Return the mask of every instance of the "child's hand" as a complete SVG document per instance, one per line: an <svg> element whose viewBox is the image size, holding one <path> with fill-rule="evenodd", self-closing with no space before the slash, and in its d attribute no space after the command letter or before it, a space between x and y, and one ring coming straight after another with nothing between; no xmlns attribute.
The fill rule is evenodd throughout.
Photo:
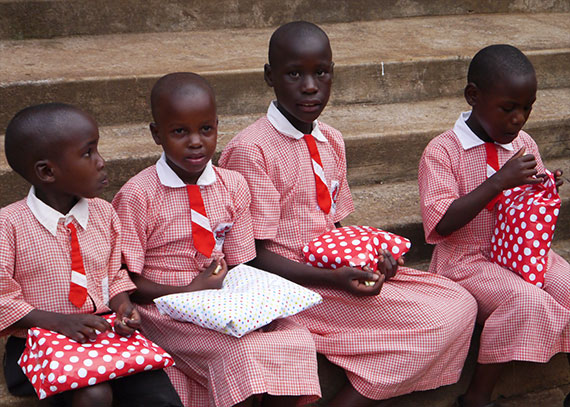
<svg viewBox="0 0 570 407"><path fill-rule="evenodd" d="M560 169L556 169L553 173L555 181L555 182L558 192L563 183L564 182L562 177L563 175L563 171Z"/></svg>
<svg viewBox="0 0 570 407"><path fill-rule="evenodd" d="M402 256L396 261L393 256L389 251L383 250L382 251L378 258L378 269L381 274L385 276L385 280L387 281L396 275L399 266L404 266L404 261Z"/></svg>
<svg viewBox="0 0 570 407"><path fill-rule="evenodd" d="M339 288L358 296L371 296L379 294L386 277L381 274L375 273L369 268L362 270L356 268L346 267L342 267L335 270L331 270L335 277L335 285Z"/></svg>
<svg viewBox="0 0 570 407"><path fill-rule="evenodd" d="M537 177L537 172L536 167L537 163L535 157L531 154L524 155L525 147L522 147L516 154L507 161L501 169L494 174L491 178L498 182L501 190L506 190L520 185L529 184L537 184L543 181L543 177Z"/></svg>
<svg viewBox="0 0 570 407"><path fill-rule="evenodd" d="M209 289L220 289L228 270L227 265L224 259L220 257L220 259L212 261L212 263L204 270L186 287L188 292Z"/></svg>
<svg viewBox="0 0 570 407"><path fill-rule="evenodd" d="M116 332L120 335L125 336L130 336L136 330L140 330L141 320L140 315L133 305L130 301L126 301L121 303L116 311L116 318L114 322L114 328Z"/></svg>
<svg viewBox="0 0 570 407"><path fill-rule="evenodd" d="M50 329L58 332L80 343L84 343L90 340L95 340L98 334L111 329L110 325L103 317L91 314L53 314L57 316L57 321L53 321L55 329L51 328Z"/></svg>

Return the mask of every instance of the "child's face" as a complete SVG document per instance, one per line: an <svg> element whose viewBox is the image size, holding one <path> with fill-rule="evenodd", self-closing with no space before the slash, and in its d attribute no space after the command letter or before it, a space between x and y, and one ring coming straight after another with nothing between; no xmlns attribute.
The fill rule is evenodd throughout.
<svg viewBox="0 0 570 407"><path fill-rule="evenodd" d="M52 160L54 180L52 184L54 189L66 194L78 197L92 198L98 196L108 184L107 175L104 169L104 161L98 151L99 132L96 124L90 116L77 113L66 125L65 134L58 144L57 158Z"/></svg>
<svg viewBox="0 0 570 407"><path fill-rule="evenodd" d="M158 106L155 123L151 123L150 128L154 139L157 144L162 146L167 162L174 172L186 183L195 184L209 161L215 152L217 140L217 121L216 107L212 95L205 91L201 91L190 95L174 95L170 97L163 97Z"/></svg>
<svg viewBox="0 0 570 407"><path fill-rule="evenodd" d="M508 144L514 140L530 115L533 104L536 100L537 82L534 74L530 74L504 78L496 81L488 90L471 90L477 94L470 100L469 91L466 90L467 101L474 108L468 123L477 135L484 140L489 139L501 144Z"/></svg>
<svg viewBox="0 0 570 407"><path fill-rule="evenodd" d="M302 41L284 41L272 65L265 65L265 79L269 86L273 86L277 101L277 107L292 124L295 128L304 133L309 133L312 128L312 122L317 119L325 107L329 99L333 75L332 53L327 39L316 36L310 36Z"/></svg>

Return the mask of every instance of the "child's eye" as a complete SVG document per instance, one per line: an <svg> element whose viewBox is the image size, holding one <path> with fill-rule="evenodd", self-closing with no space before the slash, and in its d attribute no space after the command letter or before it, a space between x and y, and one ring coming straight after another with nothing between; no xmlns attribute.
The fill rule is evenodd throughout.
<svg viewBox="0 0 570 407"><path fill-rule="evenodd" d="M202 127L202 131L206 133L210 132L213 128L212 126L207 125Z"/></svg>
<svg viewBox="0 0 570 407"><path fill-rule="evenodd" d="M513 111L515 109L511 106L507 106L509 107L503 106L501 108L504 112L509 113Z"/></svg>
<svg viewBox="0 0 570 407"><path fill-rule="evenodd" d="M316 72L317 77L322 77L326 75L324 74L328 73L323 70L320 70Z"/></svg>
<svg viewBox="0 0 570 407"><path fill-rule="evenodd" d="M90 148L82 155L85 157L90 157L92 153L92 149Z"/></svg>
<svg viewBox="0 0 570 407"><path fill-rule="evenodd" d="M300 73L298 72L293 71L295 72L290 72L289 75L291 78L298 78L300 77Z"/></svg>
<svg viewBox="0 0 570 407"><path fill-rule="evenodd" d="M173 133L177 135L181 135L185 133L185 129L181 128L178 128L173 130Z"/></svg>

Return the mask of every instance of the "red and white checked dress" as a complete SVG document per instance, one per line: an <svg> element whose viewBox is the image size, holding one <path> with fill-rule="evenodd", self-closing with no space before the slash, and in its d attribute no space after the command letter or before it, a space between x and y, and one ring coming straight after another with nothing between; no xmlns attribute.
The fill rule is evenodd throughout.
<svg viewBox="0 0 570 407"><path fill-rule="evenodd" d="M69 213L75 213L81 222L74 217L72 221L76 227L86 274L88 297L84 305L79 309L69 301L71 275L70 234L64 223L64 215L53 217L58 213L34 197L32 188L27 198L11 204L0 210L0 335L10 334L26 338L26 330L15 330L9 327L35 309L66 314L89 313L102 313L110 311L108 304L109 299L122 292L136 289L125 270L120 270L121 263L120 252L120 222L110 203L100 199L82 199ZM27 202L31 199L35 200L36 212L42 221L35 216ZM47 228L53 228L54 235Z"/></svg>
<svg viewBox="0 0 570 407"><path fill-rule="evenodd" d="M549 254L544 290L524 281L520 276L492 262L489 257L495 218L494 213L484 209L468 224L446 237L441 236L434 230L453 201L475 189L486 180L486 154L484 145L473 141L476 137L460 120L464 121L469 115L464 113L454 128L433 139L425 149L419 167L419 184L424 228L427 242L436 244L429 270L455 280L469 291L477 300L479 309L478 322L485 325L482 332L478 362L484 364L505 362L515 360L546 362L555 354L561 352L570 352L570 266L565 260L551 250ZM513 149L498 148L500 167L524 145L526 154L533 154L537 161L537 171L542 174L544 170L536 142L522 130L512 144Z"/></svg>
<svg viewBox="0 0 570 407"><path fill-rule="evenodd" d="M476 313L476 304L472 297L458 285L445 278L401 266L396 277L383 285L380 295L372 297L358 297L337 289L310 287L324 296L324 302L292 317L311 331L318 352L323 354L333 363L343 368L355 389L368 398L385 399L419 390L431 389L456 382L460 375L469 346ZM318 126L327 141L317 143L327 182L338 181L339 187L336 214L325 215L317 206L314 179L309 152L304 141L281 133L273 126L267 117L263 117L234 137L222 153L219 165L240 171L248 181L252 196L251 209L256 239L267 240L267 249L293 260L303 262L302 247L312 239L330 229L354 209L347 181L344 143L340 132L320 122Z"/></svg>
<svg viewBox="0 0 570 407"><path fill-rule="evenodd" d="M165 349L174 357L178 371L167 371L186 406L229 406L239 403L254 394L267 393L275 395L297 395L310 396L307 401L320 397L315 348L309 332L303 327L288 319L277 320L262 329L237 338L184 322L179 322L159 313L156 305L137 306L141 314L143 333ZM115 197L113 203L124 226L123 256L129 270L157 283L171 285L187 285L198 275L200 267L208 265L212 261L194 249L192 238L190 211L186 189L169 187L162 184L155 166L151 166L127 182ZM219 224L234 223L225 236L222 252L214 251L213 256L224 256L229 265L236 265L250 260L256 256L249 209L250 197L246 181L237 173L219 168L211 167L215 173L215 182L203 186L201 192L212 230L216 230ZM180 372L187 376L186 382Z"/></svg>

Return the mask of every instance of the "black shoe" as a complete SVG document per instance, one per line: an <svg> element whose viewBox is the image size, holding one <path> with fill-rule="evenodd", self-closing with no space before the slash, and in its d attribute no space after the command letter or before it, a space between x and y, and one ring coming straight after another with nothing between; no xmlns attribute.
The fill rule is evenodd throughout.
<svg viewBox="0 0 570 407"><path fill-rule="evenodd" d="M564 401L563 407L564 406L565 407L570 407L570 392L566 397Z"/></svg>

